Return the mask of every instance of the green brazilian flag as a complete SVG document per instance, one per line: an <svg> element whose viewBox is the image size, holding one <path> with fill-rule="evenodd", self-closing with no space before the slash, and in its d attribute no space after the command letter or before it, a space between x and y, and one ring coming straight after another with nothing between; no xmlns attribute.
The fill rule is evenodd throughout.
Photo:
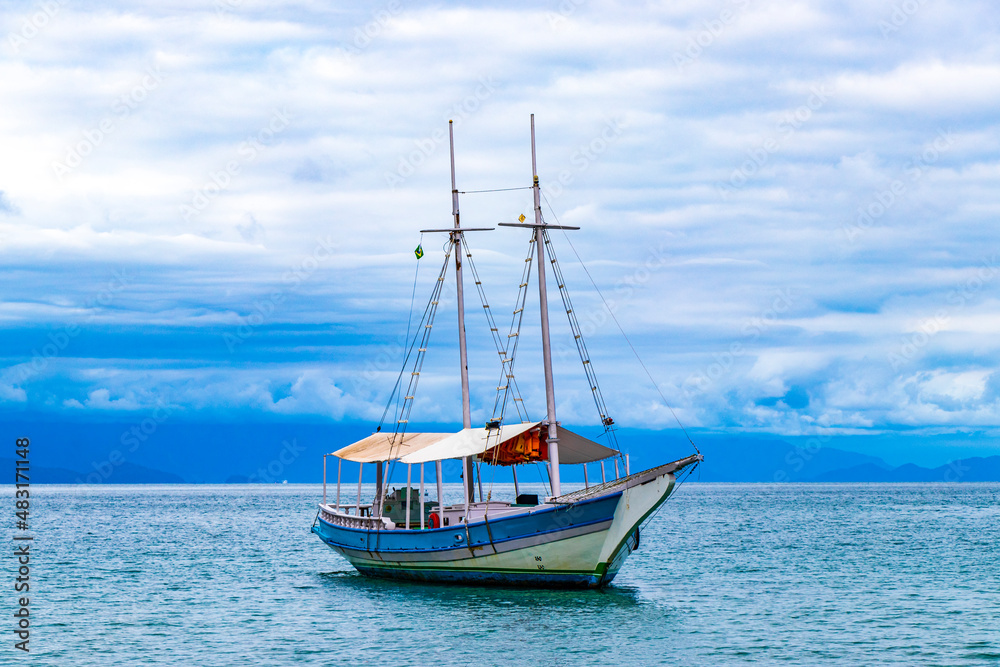
<svg viewBox="0 0 1000 667"><path fill-rule="evenodd" d="M422 245L418 245L415 250L414 253L416 257L418 260L423 257L424 253L423 248L422 250Z"/></svg>

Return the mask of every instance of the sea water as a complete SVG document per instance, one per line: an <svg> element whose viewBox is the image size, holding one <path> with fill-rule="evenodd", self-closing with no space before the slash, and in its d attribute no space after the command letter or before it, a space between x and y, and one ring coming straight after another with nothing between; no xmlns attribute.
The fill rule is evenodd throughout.
<svg viewBox="0 0 1000 667"><path fill-rule="evenodd" d="M41 665L478 665L831 664L980 665L1000 660L1000 484L835 485L725 485L688 483L683 485L643 530L640 545L611 586L600 591L551 591L402 583L364 578L309 531L321 493L319 486L32 486L31 654L14 650L15 558L3 558L2 663Z"/></svg>

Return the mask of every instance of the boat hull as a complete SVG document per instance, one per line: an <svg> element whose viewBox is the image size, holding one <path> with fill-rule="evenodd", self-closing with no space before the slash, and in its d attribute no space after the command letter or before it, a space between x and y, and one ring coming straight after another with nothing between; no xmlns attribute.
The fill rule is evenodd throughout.
<svg viewBox="0 0 1000 667"><path fill-rule="evenodd" d="M628 555L639 545L639 525L667 499L674 487L674 474L668 473L651 476L640 483L570 503L542 506L535 510L463 525L430 530L366 530L336 525L319 516L312 531L363 574L374 577L429 582L558 588L596 588L606 585L614 579Z"/></svg>

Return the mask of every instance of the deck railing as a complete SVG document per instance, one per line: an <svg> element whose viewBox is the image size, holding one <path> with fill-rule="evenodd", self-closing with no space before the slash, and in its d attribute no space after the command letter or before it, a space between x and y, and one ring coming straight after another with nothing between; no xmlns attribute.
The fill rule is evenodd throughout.
<svg viewBox="0 0 1000 667"><path fill-rule="evenodd" d="M383 517L376 517L352 515L342 512L337 512L328 505L319 504L320 515L323 520L334 525L365 530L380 529L392 529L396 525L390 520Z"/></svg>

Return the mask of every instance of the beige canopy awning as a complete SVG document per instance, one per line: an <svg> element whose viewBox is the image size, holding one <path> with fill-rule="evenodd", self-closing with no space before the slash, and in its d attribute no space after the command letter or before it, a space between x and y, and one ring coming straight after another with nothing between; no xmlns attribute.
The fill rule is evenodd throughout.
<svg viewBox="0 0 1000 667"><path fill-rule="evenodd" d="M417 463L479 455L491 448L540 426L541 421L521 424L504 426L498 436L495 431L491 435L485 428L465 429L448 437L401 457L402 463ZM601 460L617 455L617 451L602 445L577 434L561 426L557 426L560 464L576 464Z"/></svg>
<svg viewBox="0 0 1000 667"><path fill-rule="evenodd" d="M582 464L602 460L619 455L618 451L600 444L561 426L557 426L559 445L559 455L560 463L573 464Z"/></svg>
<svg viewBox="0 0 1000 667"><path fill-rule="evenodd" d="M397 436L392 442L393 433L376 433L334 452L333 455L345 460L362 463L368 463L398 459L408 454L412 454L438 442L455 435L451 433L407 433L401 437Z"/></svg>
<svg viewBox="0 0 1000 667"><path fill-rule="evenodd" d="M353 462L368 463L399 459L402 463L412 464L479 455L491 448L541 426L541 421L504 426L498 436L494 430L491 435L485 428L465 429L456 433L406 433L401 439L398 435L393 443L391 433L376 433L334 452L334 456ZM577 434L561 426L557 426L559 442L559 458L561 464L577 464L597 461L616 456L619 452Z"/></svg>

